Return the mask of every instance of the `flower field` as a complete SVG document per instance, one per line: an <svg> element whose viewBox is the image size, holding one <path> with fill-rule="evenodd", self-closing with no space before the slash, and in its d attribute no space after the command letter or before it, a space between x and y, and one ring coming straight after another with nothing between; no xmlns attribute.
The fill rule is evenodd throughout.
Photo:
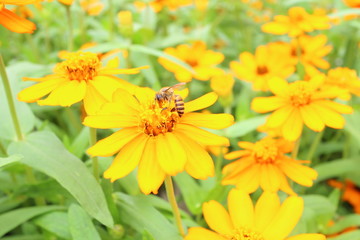
<svg viewBox="0 0 360 240"><path fill-rule="evenodd" d="M317 240L360 240L360 58L360 0L354 0L109 0L0 0L0 239L5 240Z"/></svg>

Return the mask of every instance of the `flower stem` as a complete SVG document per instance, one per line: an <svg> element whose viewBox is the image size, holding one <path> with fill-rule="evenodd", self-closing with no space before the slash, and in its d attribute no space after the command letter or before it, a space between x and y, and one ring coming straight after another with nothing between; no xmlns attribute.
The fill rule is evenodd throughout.
<svg viewBox="0 0 360 240"><path fill-rule="evenodd" d="M98 157L94 156L91 158L92 160L93 174L95 178L97 181L98 182L100 181L99 176L99 168ZM95 128L89 128L90 132L90 144L91 146L95 145L95 144L97 140L97 133Z"/></svg>
<svg viewBox="0 0 360 240"><path fill-rule="evenodd" d="M317 133L316 137L312 143L312 144L308 152L308 154L306 158L306 160L307 160L311 161L316 150L316 149L320 142L324 133L324 130L322 131L318 133Z"/></svg>
<svg viewBox="0 0 360 240"><path fill-rule="evenodd" d="M12 94L9 80L7 76L4 62L1 53L0 56L0 73L7 99L10 112L13 123L18 141L19 141L23 140L23 136L21 132L21 128L20 125L16 111L14 102Z"/></svg>
<svg viewBox="0 0 360 240"><path fill-rule="evenodd" d="M172 181L171 176L166 176L165 180L165 184L168 200L172 208L174 217L175 218L175 222L181 236L184 237L185 235L181 220L181 218L179 210L175 197L174 189Z"/></svg>
<svg viewBox="0 0 360 240"><path fill-rule="evenodd" d="M72 18L71 11L70 9L71 5L65 5L66 12L68 24L68 51L73 51L73 31Z"/></svg>
<svg viewBox="0 0 360 240"><path fill-rule="evenodd" d="M301 138L300 136L296 141L292 152L291 154L291 158L294 159L296 159L298 154L300 144Z"/></svg>

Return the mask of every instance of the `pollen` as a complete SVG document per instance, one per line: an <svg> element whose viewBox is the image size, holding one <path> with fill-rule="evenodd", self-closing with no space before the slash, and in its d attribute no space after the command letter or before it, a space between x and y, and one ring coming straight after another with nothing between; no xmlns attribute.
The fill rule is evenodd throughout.
<svg viewBox="0 0 360 240"><path fill-rule="evenodd" d="M264 164L268 164L277 163L279 160L278 155L279 157L279 150L276 143L274 139L269 138L265 138L261 140L257 142L256 141L253 151L254 159L255 159L257 163Z"/></svg>
<svg viewBox="0 0 360 240"><path fill-rule="evenodd" d="M225 236L227 239L232 240L265 240L261 233L259 233L247 228L245 228L239 227L241 228L236 228L233 232L233 234Z"/></svg>
<svg viewBox="0 0 360 240"><path fill-rule="evenodd" d="M257 69L257 73L260 75L264 75L268 73L269 71L267 67L265 66L258 66Z"/></svg>
<svg viewBox="0 0 360 240"><path fill-rule="evenodd" d="M299 81L291 84L289 89L290 91L290 100L291 104L295 107L300 107L306 105L307 105L311 102L311 98L313 93L313 89L311 89L308 83L303 81Z"/></svg>
<svg viewBox="0 0 360 240"><path fill-rule="evenodd" d="M67 54L65 61L59 64L55 69L60 72L67 75L68 80L87 81L92 80L97 74L98 70L101 66L100 60L96 54L88 52L76 52Z"/></svg>
<svg viewBox="0 0 360 240"><path fill-rule="evenodd" d="M144 133L150 136L156 136L160 134L165 134L165 133L174 131L175 128L180 118L177 112L173 107L160 107L155 100L149 104L144 108L140 117L141 117L140 126Z"/></svg>

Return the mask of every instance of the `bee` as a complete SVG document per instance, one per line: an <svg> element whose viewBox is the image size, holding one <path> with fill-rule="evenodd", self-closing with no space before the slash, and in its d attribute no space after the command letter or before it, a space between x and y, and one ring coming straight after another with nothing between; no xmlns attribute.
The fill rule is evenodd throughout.
<svg viewBox="0 0 360 240"><path fill-rule="evenodd" d="M173 101L174 101L175 107L170 110L172 111L177 111L177 112L180 118L184 113L184 102L181 96L177 94L174 93L175 90L181 88L186 83L179 83L169 87L165 87L161 89L156 93L155 98L155 99L159 105L164 110L171 106L172 102Z"/></svg>

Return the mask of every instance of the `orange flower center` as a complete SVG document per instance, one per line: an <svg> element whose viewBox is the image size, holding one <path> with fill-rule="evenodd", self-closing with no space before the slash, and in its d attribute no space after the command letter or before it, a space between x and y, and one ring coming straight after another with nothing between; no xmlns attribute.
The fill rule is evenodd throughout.
<svg viewBox="0 0 360 240"><path fill-rule="evenodd" d="M257 69L257 74L260 75L264 75L268 73L269 72L267 67L265 66L258 66Z"/></svg>
<svg viewBox="0 0 360 240"><path fill-rule="evenodd" d="M180 118L177 112L174 107L175 103L172 101L167 104L169 106L164 106L160 107L158 103L155 100L149 104L150 105L145 106L141 114L141 121L140 126L144 133L150 136L156 136L160 134L164 134L168 132L172 132L175 129L176 125Z"/></svg>
<svg viewBox="0 0 360 240"><path fill-rule="evenodd" d="M265 239L262 235L262 234L247 228L243 228L242 227L235 229L231 235L226 235L225 237L230 240L265 240Z"/></svg>
<svg viewBox="0 0 360 240"><path fill-rule="evenodd" d="M296 107L300 107L308 104L311 102L311 98L313 93L313 91L310 87L308 83L303 81L297 81L299 82L292 83L289 87L290 92L289 97L290 95L290 101L292 105Z"/></svg>
<svg viewBox="0 0 360 240"><path fill-rule="evenodd" d="M87 52L77 52L75 53L70 53L66 56L66 60L57 65L56 69L66 74L69 80L86 81L92 80L97 74L98 69L100 68L101 64L97 55L93 53Z"/></svg>
<svg viewBox="0 0 360 240"><path fill-rule="evenodd" d="M271 163L276 163L278 160L279 150L274 140L269 138L265 138L255 143L255 145L253 149L253 156L257 163L264 164Z"/></svg>

